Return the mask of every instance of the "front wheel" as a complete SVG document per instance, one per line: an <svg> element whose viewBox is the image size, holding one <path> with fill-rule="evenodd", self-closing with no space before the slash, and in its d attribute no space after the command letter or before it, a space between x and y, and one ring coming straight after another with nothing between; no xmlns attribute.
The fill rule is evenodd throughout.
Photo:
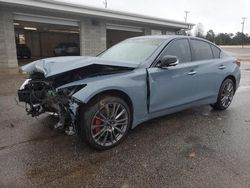
<svg viewBox="0 0 250 188"><path fill-rule="evenodd" d="M96 149L103 150L108 149L113 147L122 141L126 136L131 124L131 113L129 108L126 102L122 99L118 97L110 96L104 96L91 104L85 109L81 109L79 116L78 132L80 137L88 143L92 147Z"/></svg>
<svg viewBox="0 0 250 188"><path fill-rule="evenodd" d="M218 93L217 101L216 103L211 105L214 109L219 110L224 110L228 108L231 103L232 102L235 91L235 85L231 78L227 78L229 79L224 80L220 88L219 95Z"/></svg>

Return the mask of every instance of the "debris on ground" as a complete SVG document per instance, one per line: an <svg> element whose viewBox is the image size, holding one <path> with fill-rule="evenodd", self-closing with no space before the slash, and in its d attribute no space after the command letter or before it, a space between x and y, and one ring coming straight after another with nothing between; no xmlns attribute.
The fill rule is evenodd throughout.
<svg viewBox="0 0 250 188"><path fill-rule="evenodd" d="M195 158L196 156L195 152L191 152L189 155L190 158Z"/></svg>
<svg viewBox="0 0 250 188"><path fill-rule="evenodd" d="M129 184L127 183L125 183L120 187L125 188L129 188Z"/></svg>
<svg viewBox="0 0 250 188"><path fill-rule="evenodd" d="M201 114L204 116L209 116L209 113L205 113L207 112Z"/></svg>

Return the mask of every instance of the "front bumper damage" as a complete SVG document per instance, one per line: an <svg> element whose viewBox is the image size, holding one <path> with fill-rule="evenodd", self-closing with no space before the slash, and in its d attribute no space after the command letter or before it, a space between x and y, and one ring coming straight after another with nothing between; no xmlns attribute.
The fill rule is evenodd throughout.
<svg viewBox="0 0 250 188"><path fill-rule="evenodd" d="M59 115L59 120L54 126L55 129L65 129L65 133L68 135L74 135L77 130L77 122L78 110L81 104L81 102L73 97L72 96L76 90L72 91L72 89L69 94L68 91L64 91L67 89L63 89L57 90L52 88L49 84L44 81L35 81L31 79L27 79L17 92L18 96L19 102L25 102L25 109L28 115L30 115L33 117L38 116L43 113L48 112ZM78 87L79 90L79 86Z"/></svg>
<svg viewBox="0 0 250 188"><path fill-rule="evenodd" d="M95 57L59 57L43 59L35 61L22 67L22 71L30 75L29 79L26 80L18 91L18 95L19 101L25 103L27 113L34 117L46 112L58 113L59 121L53 128L65 128L69 131L65 132L70 135L77 131L76 125L78 108L81 107L83 102L78 101L74 96L84 88L88 82L84 79L100 76L122 73L132 71L137 65L130 62L123 62L123 63Z"/></svg>

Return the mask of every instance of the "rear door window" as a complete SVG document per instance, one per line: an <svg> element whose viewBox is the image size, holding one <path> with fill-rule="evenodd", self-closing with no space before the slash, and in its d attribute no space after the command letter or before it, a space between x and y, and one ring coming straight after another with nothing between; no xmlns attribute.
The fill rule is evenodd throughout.
<svg viewBox="0 0 250 188"><path fill-rule="evenodd" d="M211 44L211 46L210 44L214 57L215 58L220 58L220 54L221 50L215 46Z"/></svg>
<svg viewBox="0 0 250 188"><path fill-rule="evenodd" d="M213 59L213 55L212 50L209 43L199 40L193 39L191 39L191 41L193 52L193 60L195 61L204 60Z"/></svg>

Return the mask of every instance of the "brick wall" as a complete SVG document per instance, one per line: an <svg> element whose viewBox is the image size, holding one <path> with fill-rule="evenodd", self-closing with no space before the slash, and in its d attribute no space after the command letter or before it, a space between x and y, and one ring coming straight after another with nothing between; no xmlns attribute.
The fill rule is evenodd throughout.
<svg viewBox="0 0 250 188"><path fill-rule="evenodd" d="M89 19L82 19L80 23L80 37L81 55L94 56L106 49L106 23L102 21L100 21Z"/></svg>
<svg viewBox="0 0 250 188"><path fill-rule="evenodd" d="M16 53L15 36L14 32L13 19L12 13L4 11L0 9L0 67L6 68L11 67L16 67L18 66L17 62Z"/></svg>

